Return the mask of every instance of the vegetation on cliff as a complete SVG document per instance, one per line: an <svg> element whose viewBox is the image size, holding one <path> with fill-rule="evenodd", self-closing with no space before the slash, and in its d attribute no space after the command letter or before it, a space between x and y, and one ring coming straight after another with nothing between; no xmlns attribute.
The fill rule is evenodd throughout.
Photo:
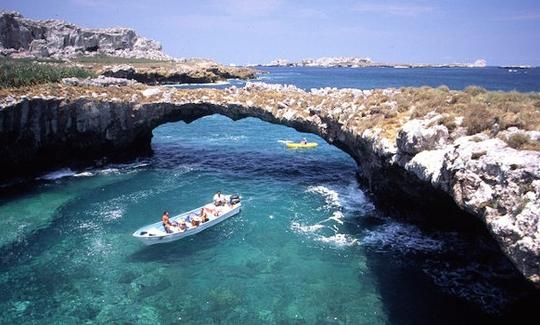
<svg viewBox="0 0 540 325"><path fill-rule="evenodd" d="M540 151L540 93L525 93L490 91L477 87L470 87L463 91L450 90L446 87L431 88L427 87L417 88L385 89L369 90L325 88L306 92L292 86L269 85L261 86L254 82L244 88L230 88L226 90L206 89L180 90L172 88L163 88L154 95L142 97L142 91L147 88L140 84L127 87L86 87L49 84L37 87L20 87L0 91L0 96L42 95L74 98L85 96L107 100L114 99L126 101L153 102L160 99L175 102L196 102L227 103L230 99L277 113L285 108L294 110L296 115L308 118L317 112L324 111L329 107L335 108L329 114L333 115L338 114L340 121L344 121L347 128L360 133L368 129L380 129L380 135L391 143L395 143L400 128L410 119L425 119L433 114L438 116L432 123L447 127L451 140L466 135L483 133L493 138L499 138L514 148Z"/></svg>

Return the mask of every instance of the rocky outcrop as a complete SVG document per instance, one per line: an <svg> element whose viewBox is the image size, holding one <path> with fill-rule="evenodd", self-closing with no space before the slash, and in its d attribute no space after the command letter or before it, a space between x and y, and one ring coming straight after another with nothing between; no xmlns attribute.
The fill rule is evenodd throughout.
<svg viewBox="0 0 540 325"><path fill-rule="evenodd" d="M443 125L435 124L438 117L434 119L421 119L423 120L414 119L409 121L403 125L398 134L396 141L397 146L401 153L404 153L413 156L423 151L437 149L444 146L449 136L448 129ZM434 125L431 127L427 127L430 125Z"/></svg>
<svg viewBox="0 0 540 325"><path fill-rule="evenodd" d="M457 127L451 132L442 124L443 118L436 114L429 114L421 119L411 118L406 111L400 111L391 101L400 90L375 91L324 89L305 92L293 86L270 85L249 83L244 88L181 90L163 87L150 88L140 85L125 87L60 86L40 90L41 96L17 95L15 91L8 97L0 98L0 169L4 177L76 158L87 159L149 149L154 128L163 123L182 120L188 123L206 115L221 114L236 120L246 117L254 117L270 122L292 127L302 132L313 132L348 153L357 161L361 177L366 180L371 190L391 201L402 200L417 205L432 200L447 201L482 221L506 254L527 279L540 286L540 151L514 150L503 141L483 133L467 136ZM401 124L391 126L398 131L393 139L388 120ZM370 109L368 104L376 100L383 103ZM431 218L438 218L437 209L430 212ZM383 102L377 96L387 96Z"/></svg>
<svg viewBox="0 0 540 325"><path fill-rule="evenodd" d="M161 46L158 42L137 35L134 30L126 28L93 29L83 28L58 20L35 20L27 19L15 12L0 12L0 53L5 56L18 57L50 57L63 59L81 55L91 55L100 54L128 58L144 58L160 60L171 59L162 52Z"/></svg>
<svg viewBox="0 0 540 325"><path fill-rule="evenodd" d="M126 64L119 65L107 66L98 72L103 76L131 79L142 83L151 84L199 83L212 83L229 79L251 79L256 77L256 71L252 69L232 67L226 67L210 61L202 61L194 63L183 63L179 62L163 65L138 66Z"/></svg>
<svg viewBox="0 0 540 325"><path fill-rule="evenodd" d="M76 86L104 87L115 86L126 86L135 85L137 82L133 80L123 78L107 77L103 76L99 76L96 78L82 79L74 77L62 79L62 83L67 85Z"/></svg>

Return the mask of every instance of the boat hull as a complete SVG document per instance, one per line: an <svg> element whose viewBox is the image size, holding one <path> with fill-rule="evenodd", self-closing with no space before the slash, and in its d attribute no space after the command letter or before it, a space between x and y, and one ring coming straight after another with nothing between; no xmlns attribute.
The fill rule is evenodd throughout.
<svg viewBox="0 0 540 325"><path fill-rule="evenodd" d="M289 148L294 149L313 148L314 148L318 146L318 144L316 143L304 143L306 144L300 143L288 143L285 145Z"/></svg>
<svg viewBox="0 0 540 325"><path fill-rule="evenodd" d="M163 229L161 222L146 226L139 229L132 235L141 241L146 245L152 245L173 242L189 236L194 235L202 231L218 224L239 213L241 209L241 203L237 203L231 207L231 209L215 218L211 218L210 220L195 227L191 227L181 232L166 233ZM198 208L193 210L171 218L171 221L177 221L192 213L198 212L201 208Z"/></svg>

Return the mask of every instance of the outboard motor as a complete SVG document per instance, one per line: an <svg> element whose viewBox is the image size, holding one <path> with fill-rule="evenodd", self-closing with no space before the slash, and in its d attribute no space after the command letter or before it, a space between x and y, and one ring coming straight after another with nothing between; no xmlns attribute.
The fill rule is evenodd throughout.
<svg viewBox="0 0 540 325"><path fill-rule="evenodd" d="M231 195L229 199L229 203L232 205L239 203L240 203L240 196L238 195Z"/></svg>

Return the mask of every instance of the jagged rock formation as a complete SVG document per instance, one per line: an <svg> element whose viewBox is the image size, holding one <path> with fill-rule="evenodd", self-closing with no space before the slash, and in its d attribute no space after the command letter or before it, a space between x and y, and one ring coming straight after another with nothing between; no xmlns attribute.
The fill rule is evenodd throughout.
<svg viewBox="0 0 540 325"><path fill-rule="evenodd" d="M126 28L93 29L83 28L58 20L35 20L27 19L15 12L0 12L0 54L13 57L50 57L63 59L81 55L92 55L99 54L129 58L144 58L160 60L170 59L162 50L160 43L137 35L134 30Z"/></svg>
<svg viewBox="0 0 540 325"><path fill-rule="evenodd" d="M212 83L234 78L241 79L251 79L256 77L256 71L252 69L233 67L226 67L211 61L190 61L185 63L177 62L161 65L138 66L126 64L119 65L107 66L100 70L99 73L104 76L122 78L135 80L139 82L149 84L194 83Z"/></svg>
<svg viewBox="0 0 540 325"><path fill-rule="evenodd" d="M416 118L407 107L401 110L396 102L402 90L387 90L375 91L323 89L306 92L292 86L249 84L244 88L181 90L163 87L150 88L137 84L128 87L54 86L31 91L27 89L11 90L9 96L0 94L0 173L8 176L76 158L86 159L149 149L154 128L163 123L182 120L190 122L207 115L220 114L236 119L251 117L292 127L302 132L313 132L348 153L357 161L360 174L374 192L396 201L411 201L417 204L432 200L445 200L483 221L504 252L528 280L540 286L540 151L513 149L505 142L484 132L468 136L459 124L450 129L444 123L446 117L438 113L430 113ZM442 92L450 99L463 93ZM417 98L421 90L412 90ZM375 101L383 104L369 105Z"/></svg>

